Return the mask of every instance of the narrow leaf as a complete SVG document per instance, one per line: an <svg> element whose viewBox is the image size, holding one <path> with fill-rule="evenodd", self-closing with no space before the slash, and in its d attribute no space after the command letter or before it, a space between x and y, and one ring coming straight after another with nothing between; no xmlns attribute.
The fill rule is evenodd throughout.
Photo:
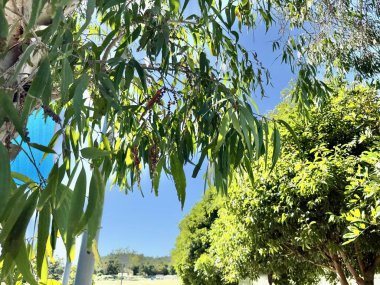
<svg viewBox="0 0 380 285"><path fill-rule="evenodd" d="M30 143L29 145L32 147L45 153L56 154L56 152L52 149L46 146L41 145L36 143Z"/></svg>
<svg viewBox="0 0 380 285"><path fill-rule="evenodd" d="M36 75L29 90L28 89L28 94L36 98L40 98L45 106L49 104L52 88L52 83L50 65L49 59L46 55L40 62L40 64Z"/></svg>
<svg viewBox="0 0 380 285"><path fill-rule="evenodd" d="M75 238L78 233L77 230L78 225L83 213L83 209L85 200L86 192L86 173L83 167L77 179L70 204L70 209L68 214L67 223L66 245L67 257L72 258L70 253L75 242Z"/></svg>
<svg viewBox="0 0 380 285"><path fill-rule="evenodd" d="M41 274L44 260L45 260L45 254L47 245L47 241L49 236L50 228L50 206L49 204L45 204L43 208L39 213L38 226L37 247L37 273L40 278Z"/></svg>
<svg viewBox="0 0 380 285"><path fill-rule="evenodd" d="M83 148L81 151L81 155L85 158L89 159L93 159L105 157L109 156L110 154L108 151L102 150L98 148L94 147L86 147L88 148Z"/></svg>
<svg viewBox="0 0 380 285"><path fill-rule="evenodd" d="M280 150L281 146L280 139L280 135L279 130L278 130L275 125L273 135L273 146L272 163L272 169L273 169L280 155Z"/></svg>
<svg viewBox="0 0 380 285"><path fill-rule="evenodd" d="M8 151L3 144L3 143L0 142L0 216L8 200L10 195L11 177L10 166L10 162L9 158Z"/></svg>
<svg viewBox="0 0 380 285"><path fill-rule="evenodd" d="M177 192L178 198L181 203L181 204L182 210L184 205L186 194L186 179L182 163L180 161L177 155L173 154L170 157L170 168Z"/></svg>
<svg viewBox="0 0 380 285"><path fill-rule="evenodd" d="M131 59L129 62L129 64L133 66L136 70L138 74L142 85L145 92L147 91L147 87L145 71L144 70L141 66L135 59Z"/></svg>

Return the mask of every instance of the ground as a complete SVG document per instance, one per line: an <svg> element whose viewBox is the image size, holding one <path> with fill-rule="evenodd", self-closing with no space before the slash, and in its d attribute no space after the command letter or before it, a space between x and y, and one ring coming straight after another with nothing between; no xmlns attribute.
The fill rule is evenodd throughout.
<svg viewBox="0 0 380 285"><path fill-rule="evenodd" d="M151 280L145 279L147 280L128 281L124 280L122 284L121 281L122 280L106 281L98 281L94 284L97 285L143 285L180 285L180 281L178 280Z"/></svg>

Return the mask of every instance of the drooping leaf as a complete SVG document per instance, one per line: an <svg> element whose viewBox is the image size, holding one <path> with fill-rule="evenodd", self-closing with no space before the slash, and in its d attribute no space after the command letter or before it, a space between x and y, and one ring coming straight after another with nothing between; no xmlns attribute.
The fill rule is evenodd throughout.
<svg viewBox="0 0 380 285"><path fill-rule="evenodd" d="M223 117L220 124L216 147L215 146L214 152L217 153L224 142L226 136L229 130L230 120L228 113L226 113Z"/></svg>
<svg viewBox="0 0 380 285"><path fill-rule="evenodd" d="M74 81L73 74L70 64L67 58L64 58L62 62L61 81L60 91L62 99L65 102L67 100L69 92L69 88L70 86L73 82Z"/></svg>
<svg viewBox="0 0 380 285"><path fill-rule="evenodd" d="M300 143L298 138L292 127L285 121L283 120L277 120L280 124L286 127L286 128L292 136L294 140L298 146L299 147L300 147Z"/></svg>
<svg viewBox="0 0 380 285"><path fill-rule="evenodd" d="M33 1L32 10L30 16L30 18L27 26L28 30L32 29L35 24L46 2L46 0L35 0Z"/></svg>
<svg viewBox="0 0 380 285"><path fill-rule="evenodd" d="M89 76L86 74L84 74L76 81L75 86L73 99L73 103L76 120L80 128L81 124L81 111L84 104L84 100L83 98L84 93L88 86L89 82Z"/></svg>
<svg viewBox="0 0 380 285"><path fill-rule="evenodd" d="M48 239L50 231L50 206L49 204L45 204L45 205L39 213L38 224L37 248L37 257L36 261L37 265L37 273L39 277L41 277L43 264L45 260L45 255L47 244Z"/></svg>
<svg viewBox="0 0 380 285"><path fill-rule="evenodd" d="M10 196L11 190L10 192L11 182L10 162L9 158L8 151L2 143L0 143L0 216Z"/></svg>
<svg viewBox="0 0 380 285"><path fill-rule="evenodd" d="M79 222L83 214L83 209L85 200L86 192L86 175L85 170L83 167L77 179L75 186L70 203L70 209L67 215L67 226L66 241L66 245L67 257L70 258L72 257L70 253L75 242L75 238L78 233L78 228Z"/></svg>
<svg viewBox="0 0 380 285"><path fill-rule="evenodd" d="M88 232L87 249L91 250L98 231L100 228L102 214L103 210L105 189L105 185L104 180L98 168L95 167L93 170L93 175L90 184L90 191L89 196L88 203L85 215L85 219L88 223Z"/></svg>
<svg viewBox="0 0 380 285"><path fill-rule="evenodd" d="M146 75L144 70L141 66L136 60L132 58L129 62L129 64L135 68L138 74L143 88L146 93L147 90Z"/></svg>
<svg viewBox="0 0 380 285"><path fill-rule="evenodd" d="M184 171L183 166L178 157L175 153L170 156L170 168L177 192L178 198L181 203L181 207L183 208L185 200L186 194L186 179Z"/></svg>
<svg viewBox="0 0 380 285"><path fill-rule="evenodd" d="M26 282L27 282L31 285L38 285L31 271L31 265L29 259L29 257L26 246L24 241L22 241L18 248L17 253L15 257L15 262L19 271L20 271L22 275Z"/></svg>
<svg viewBox="0 0 380 285"><path fill-rule="evenodd" d="M56 162L53 167L49 175L45 189L43 189L41 194L37 205L37 209L41 211L46 205L45 205L49 200L51 198L52 205L55 205L56 197L56 193L58 185L59 179L59 172L58 163Z"/></svg>
<svg viewBox="0 0 380 285"><path fill-rule="evenodd" d="M9 27L8 23L5 17L3 1L1 1L0 4L0 54L5 51L8 35L8 31Z"/></svg>
<svg viewBox="0 0 380 285"><path fill-rule="evenodd" d="M87 27L90 23L92 18L92 16L95 10L96 2L95 0L89 0L87 1L86 14L86 18L85 22L81 27L77 34L80 36L82 33Z"/></svg>
<svg viewBox="0 0 380 285"><path fill-rule="evenodd" d="M49 58L46 56L41 59L37 73L28 91L28 94L36 98L42 99L41 100L46 107L49 103L52 91L52 82Z"/></svg>
<svg viewBox="0 0 380 285"><path fill-rule="evenodd" d="M207 58L205 52L201 52L199 56L199 60L200 68L201 73L206 73L208 68Z"/></svg>
<svg viewBox="0 0 380 285"><path fill-rule="evenodd" d="M272 163L272 169L273 169L280 155L281 142L280 141L280 135L279 130L278 130L275 125L273 132L273 146Z"/></svg>

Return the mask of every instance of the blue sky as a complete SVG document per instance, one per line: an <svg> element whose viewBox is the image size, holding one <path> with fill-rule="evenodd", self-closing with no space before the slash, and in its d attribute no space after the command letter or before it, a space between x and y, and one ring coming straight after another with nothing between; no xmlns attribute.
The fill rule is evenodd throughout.
<svg viewBox="0 0 380 285"><path fill-rule="evenodd" d="M187 194L184 209L182 210L172 181L163 176L161 180L158 198L151 191L151 185L148 175L143 175L141 182L144 198L138 190L126 194L117 190L107 191L106 195L102 228L98 245L100 254L105 255L116 249L126 248L153 256L169 255L173 247L179 231L178 227L179 223L197 201L201 199L204 189L204 182L202 178L202 169L197 179L191 179L192 167L186 167L187 183ZM251 97L257 102L261 113L266 113L274 108L281 100L281 90L287 87L292 75L288 66L281 64L280 59L275 60L278 54L273 54L270 40L278 37L278 34L265 34L265 28L258 28L253 32L243 32L240 37L243 45L249 50L257 52L265 65L271 72L273 85L266 88L267 97L261 99L260 95ZM54 130L54 124L49 119L45 124L41 111L37 117L32 119L28 125L31 141L47 145ZM35 177L36 173L29 163L25 163L26 156L21 153L12 165L13 170ZM42 171L46 177L52 164L52 159L48 158L42 162L41 167ZM42 153L36 152L36 162L40 161Z"/></svg>

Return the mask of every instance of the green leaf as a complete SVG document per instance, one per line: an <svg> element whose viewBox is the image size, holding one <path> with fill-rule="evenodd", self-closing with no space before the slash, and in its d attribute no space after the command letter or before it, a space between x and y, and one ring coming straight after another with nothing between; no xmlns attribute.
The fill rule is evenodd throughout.
<svg viewBox="0 0 380 285"><path fill-rule="evenodd" d="M62 133L61 129L60 131L59 129L52 137L48 145L48 148L53 149L51 150L55 151L53 150L56 143L59 137ZM42 160L46 158L48 155L48 154L46 151L44 155L43 154Z"/></svg>
<svg viewBox="0 0 380 285"><path fill-rule="evenodd" d="M36 143L30 143L29 145L32 147L45 153L56 154L56 152L52 149L46 146L41 145Z"/></svg>
<svg viewBox="0 0 380 285"><path fill-rule="evenodd" d="M189 0L184 0L183 6L181 11L180 15L184 15L183 14L189 2Z"/></svg>
<svg viewBox="0 0 380 285"><path fill-rule="evenodd" d="M280 124L286 127L286 128L292 136L294 140L299 148L301 147L299 140L297 136L292 128L286 121L282 120L277 120Z"/></svg>
<svg viewBox="0 0 380 285"><path fill-rule="evenodd" d="M222 119L220 124L218 136L217 140L217 144L214 150L214 153L217 153L224 142L226 135L227 134L229 130L230 120L228 113L225 113Z"/></svg>
<svg viewBox="0 0 380 285"><path fill-rule="evenodd" d="M142 85L145 92L147 91L147 87L145 71L141 66L136 60L132 58L129 62L129 64L135 68L138 74Z"/></svg>
<svg viewBox="0 0 380 285"><path fill-rule="evenodd" d="M11 191L11 179L10 162L9 158L8 151L3 144L3 143L0 142L0 216L10 196Z"/></svg>
<svg viewBox="0 0 380 285"><path fill-rule="evenodd" d="M272 163L272 169L273 169L280 155L281 142L280 141L280 134L278 129L274 125L273 138L273 146Z"/></svg>
<svg viewBox="0 0 380 285"><path fill-rule="evenodd" d="M33 0L32 10L31 12L29 21L27 27L28 30L31 30L35 24L45 4L46 0Z"/></svg>
<svg viewBox="0 0 380 285"><path fill-rule="evenodd" d="M184 205L186 194L186 179L185 174L182 163L180 161L177 155L173 153L170 157L170 166L171 172L175 185L177 192L178 198L181 203L181 204L182 210Z"/></svg>
<svg viewBox="0 0 380 285"><path fill-rule="evenodd" d="M200 72L202 73L206 73L208 68L207 59L206 54L203 52L201 52L199 56Z"/></svg>
<svg viewBox="0 0 380 285"><path fill-rule="evenodd" d="M22 275L26 282L27 282L31 285L38 285L31 271L31 264L29 260L29 255L27 251L26 246L24 241L22 241L17 250L18 251L16 256L15 257L15 262L17 266L18 269Z"/></svg>
<svg viewBox="0 0 380 285"><path fill-rule="evenodd" d="M75 238L78 233L77 229L78 229L79 222L82 216L86 193L86 175L85 170L83 167L77 179L70 203L70 209L68 213L67 224L66 244L67 258L71 258L70 252L75 242Z"/></svg>
<svg viewBox="0 0 380 285"><path fill-rule="evenodd" d="M5 17L4 8L2 1L0 3L0 53L4 52L3 47L6 48L7 45L8 31L9 26L7 21Z"/></svg>
<svg viewBox="0 0 380 285"><path fill-rule="evenodd" d="M84 74L76 81L75 86L73 100L74 111L77 123L78 123L79 127L81 126L81 110L83 106L84 102L83 95L88 86L89 82L89 76L86 74Z"/></svg>
<svg viewBox="0 0 380 285"><path fill-rule="evenodd" d="M100 227L102 214L103 210L105 189L106 187L102 176L98 168L94 167L92 178L90 184L90 190L87 208L86 211L85 216L88 223L88 232L87 249L90 250L92 249L93 242L96 238L97 233Z"/></svg>
<svg viewBox="0 0 380 285"><path fill-rule="evenodd" d="M29 90L28 89L28 94L36 98L37 98L41 99L44 105L47 106L49 105L52 88L52 83L50 65L49 59L46 55L40 62L40 64L36 75Z"/></svg>
<svg viewBox="0 0 380 285"><path fill-rule="evenodd" d="M81 27L77 34L78 36L78 37L82 35L83 32L87 27L90 23L92 18L92 16L95 10L96 2L95 0L87 0L86 16L86 20L84 24Z"/></svg>
<svg viewBox="0 0 380 285"><path fill-rule="evenodd" d="M170 8L170 10L174 12L175 14L179 13L180 3L180 1L178 0L169 0Z"/></svg>
<svg viewBox="0 0 380 285"><path fill-rule="evenodd" d="M84 158L91 159L95 159L109 156L110 154L110 152L103 150L100 149L95 147L86 147L88 148L83 148L81 151L81 153Z"/></svg>
<svg viewBox="0 0 380 285"><path fill-rule="evenodd" d="M20 58L16 65L15 70L13 73L13 75L10 79L10 82L14 82L19 74L22 68L25 64L30 58L31 53L35 50L36 46L36 45L34 42L30 44L23 53Z"/></svg>
<svg viewBox="0 0 380 285"><path fill-rule="evenodd" d="M163 166L165 162L165 159L160 159L158 163L156 168L156 172L153 178L153 187L156 197L158 194L159 185L160 181L161 173Z"/></svg>
<svg viewBox="0 0 380 285"><path fill-rule="evenodd" d="M67 98L68 98L69 90L70 85L73 83L74 79L72 70L69 62L67 58L64 58L62 62L61 79L61 87L60 91L63 102L66 102Z"/></svg>
<svg viewBox="0 0 380 285"><path fill-rule="evenodd" d="M23 139L25 139L24 135L24 131L23 124L17 110L14 106L11 97L12 99L11 95L1 90L0 91L0 107L1 105L3 112L4 110L4 114L0 114L0 117L4 116L6 117L12 122L16 129Z"/></svg>
<svg viewBox="0 0 380 285"><path fill-rule="evenodd" d="M59 170L58 163L55 163L49 175L46 187L41 191L41 195L37 205L37 210L42 210L46 203L51 198L52 205L55 205L57 187L58 187L59 174Z"/></svg>
<svg viewBox="0 0 380 285"><path fill-rule="evenodd" d="M197 164L194 169L192 174L192 178L196 178L203 163L205 158L206 158L207 150L203 150L201 154L201 156Z"/></svg>
<svg viewBox="0 0 380 285"><path fill-rule="evenodd" d="M49 235L50 229L50 206L49 204L45 204L43 208L39 213L38 227L37 246L37 256L36 260L37 266L37 274L40 278L41 276L42 266L45 258L46 246Z"/></svg>

